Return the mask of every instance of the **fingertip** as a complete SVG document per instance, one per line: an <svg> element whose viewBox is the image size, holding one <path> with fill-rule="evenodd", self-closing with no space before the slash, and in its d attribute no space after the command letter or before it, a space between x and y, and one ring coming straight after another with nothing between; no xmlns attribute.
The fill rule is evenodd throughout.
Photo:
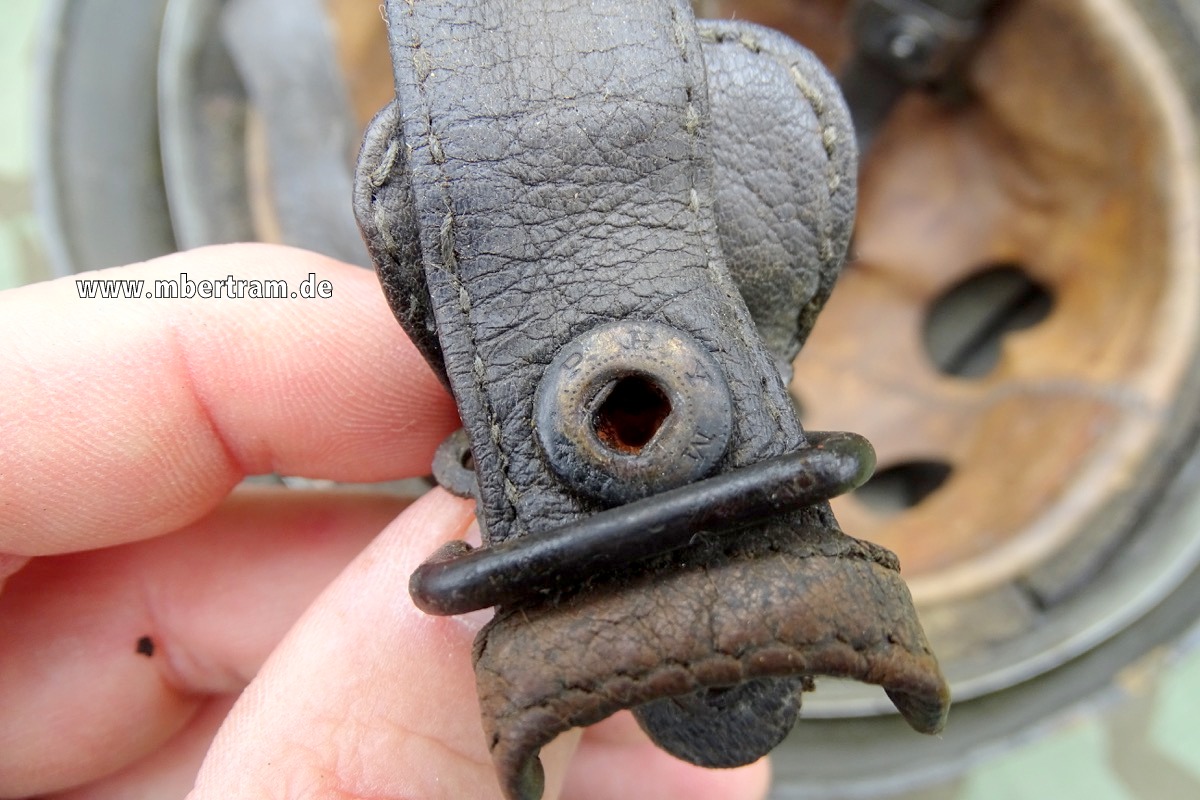
<svg viewBox="0 0 1200 800"><path fill-rule="evenodd" d="M5 458L13 479L0 484L0 550L27 556L96 548L154 536L195 521L211 510L244 475L270 472L359 483L425 475L437 444L457 425L453 402L389 311L375 276L369 271L289 247L242 244L199 249L131 266L25 287L0 294L0 335L9 345L0 355L0 372L6 376L0 407L0 430L5 430ZM310 276L331 286L329 298L176 297L85 298L79 295L79 281L140 282L144 292L161 282L236 279L299 285Z"/></svg>

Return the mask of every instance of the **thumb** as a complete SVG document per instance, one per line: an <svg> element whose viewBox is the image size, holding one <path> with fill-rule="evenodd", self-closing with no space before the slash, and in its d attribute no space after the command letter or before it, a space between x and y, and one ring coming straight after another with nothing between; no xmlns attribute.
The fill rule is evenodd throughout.
<svg viewBox="0 0 1200 800"><path fill-rule="evenodd" d="M444 542L462 537L471 521L472 504L435 489L404 512L329 586L292 629L239 699L214 741L198 777L190 800L223 800L230 797L313 798L500 798L481 724L470 657L475 628L460 619L430 617L413 607L406 587L413 568ZM543 751L548 797L557 796L578 735L562 737Z"/></svg>

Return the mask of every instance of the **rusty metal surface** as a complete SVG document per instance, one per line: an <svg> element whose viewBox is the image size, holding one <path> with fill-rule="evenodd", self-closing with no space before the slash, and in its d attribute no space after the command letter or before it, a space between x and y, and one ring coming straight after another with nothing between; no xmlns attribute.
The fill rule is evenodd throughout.
<svg viewBox="0 0 1200 800"><path fill-rule="evenodd" d="M608 503L630 502L708 476L727 450L733 428L733 401L722 370L710 353L691 336L660 323L626 320L594 327L564 347L547 368L537 390L534 406L534 431L552 470L563 480Z"/></svg>

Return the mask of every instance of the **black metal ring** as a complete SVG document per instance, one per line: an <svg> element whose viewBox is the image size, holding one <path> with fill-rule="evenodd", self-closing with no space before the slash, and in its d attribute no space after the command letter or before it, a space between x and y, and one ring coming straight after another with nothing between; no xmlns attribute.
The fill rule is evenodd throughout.
<svg viewBox="0 0 1200 800"><path fill-rule="evenodd" d="M572 586L598 572L684 547L699 533L724 533L754 522L827 500L863 484L875 466L875 453L867 439L852 433L808 433L809 446L796 452L763 461L605 511L545 533L512 539L494 546L476 549L456 545L453 557L435 556L418 567L410 578L410 593L416 605L429 614L450 615L517 602L534 595Z"/></svg>

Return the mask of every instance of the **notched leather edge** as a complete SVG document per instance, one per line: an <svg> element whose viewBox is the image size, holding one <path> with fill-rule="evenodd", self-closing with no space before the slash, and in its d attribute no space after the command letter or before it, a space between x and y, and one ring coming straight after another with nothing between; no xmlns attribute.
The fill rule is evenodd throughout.
<svg viewBox="0 0 1200 800"><path fill-rule="evenodd" d="M530 778L540 774L536 753L561 732L600 721L615 712L659 699L759 678L824 675L882 685L912 728L928 735L940 731L948 714L949 690L913 610L909 592L888 559L876 559L870 546L833 556L820 544L804 556L795 552L736 559L707 567L696 565L674 574L643 576L605 593L592 593L501 614L477 637L475 650L477 679L485 730L503 788L509 798L532 798ZM837 537L862 545L837 532L813 533L819 539Z"/></svg>

